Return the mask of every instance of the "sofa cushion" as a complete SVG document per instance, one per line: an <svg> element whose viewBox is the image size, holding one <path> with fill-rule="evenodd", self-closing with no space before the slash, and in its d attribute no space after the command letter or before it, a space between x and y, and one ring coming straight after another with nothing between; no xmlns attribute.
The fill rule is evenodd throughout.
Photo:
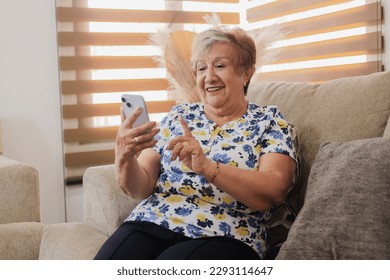
<svg viewBox="0 0 390 280"><path fill-rule="evenodd" d="M287 239L279 251L278 259L390 259L390 213L389 209L390 201L390 138L373 138L343 143L335 142L323 144L316 159L310 174L304 205L291 228Z"/></svg>
<svg viewBox="0 0 390 280"><path fill-rule="evenodd" d="M36 260L38 259L42 233L44 225L38 222L20 222L18 223L14 223L0 224L0 260Z"/></svg>
<svg viewBox="0 0 390 280"><path fill-rule="evenodd" d="M41 244L39 254L39 260L90 260L94 258L98 251L106 240L107 236L86 223L60 223L56 224L46 225L43 231Z"/></svg>
<svg viewBox="0 0 390 280"><path fill-rule="evenodd" d="M377 137L382 137L390 115L390 72L381 72L363 76L341 78L318 84L283 82L252 83L248 91L248 99L260 105L277 105L287 120L298 128L299 132L300 147L302 155L301 164L301 178L297 193L291 196L291 203L297 212L302 205L310 169L321 143L328 141L338 141L342 142Z"/></svg>

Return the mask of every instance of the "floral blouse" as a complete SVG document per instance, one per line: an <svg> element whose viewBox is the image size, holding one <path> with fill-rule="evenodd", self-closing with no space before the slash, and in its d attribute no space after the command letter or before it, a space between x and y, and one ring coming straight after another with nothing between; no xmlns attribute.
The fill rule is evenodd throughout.
<svg viewBox="0 0 390 280"><path fill-rule="evenodd" d="M176 105L160 124L160 132L156 137L158 141L154 148L161 155L161 171L154 194L142 201L125 221L149 221L192 238L216 236L226 236L235 238L244 242L253 248L261 257L265 250L266 234L265 221L270 218L271 212L254 211L228 194L209 183L207 179L190 171L180 160L171 161L171 152L165 149L169 140L184 133L177 116L182 115L186 121L193 135L200 143L206 156L214 161L218 161L222 164L232 165L244 169L257 170L260 156L272 152L282 153L291 157L296 161L296 155L290 132L290 128L280 112L275 106L267 106L261 107L253 103L249 103L247 112L243 116L220 127L206 117L201 103ZM238 184L237 188L246 188Z"/></svg>

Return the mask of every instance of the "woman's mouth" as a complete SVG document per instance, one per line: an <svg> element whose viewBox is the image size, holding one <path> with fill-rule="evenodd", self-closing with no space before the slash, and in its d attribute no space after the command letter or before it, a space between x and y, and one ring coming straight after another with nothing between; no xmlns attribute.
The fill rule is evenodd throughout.
<svg viewBox="0 0 390 280"><path fill-rule="evenodd" d="M206 88L206 92L215 92L220 90L224 88L224 86L216 86L212 87L208 87Z"/></svg>

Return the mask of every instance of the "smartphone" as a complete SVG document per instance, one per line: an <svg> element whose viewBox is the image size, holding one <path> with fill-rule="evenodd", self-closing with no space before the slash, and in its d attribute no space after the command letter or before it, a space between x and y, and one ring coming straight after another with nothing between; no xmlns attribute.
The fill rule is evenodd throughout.
<svg viewBox="0 0 390 280"><path fill-rule="evenodd" d="M149 121L149 118L145 102L145 101L143 97L144 96L138 95L125 94L121 96L122 105L124 113L126 117L126 118L134 112L138 107L142 107L142 112L140 116L138 117L132 127L136 127L141 125Z"/></svg>

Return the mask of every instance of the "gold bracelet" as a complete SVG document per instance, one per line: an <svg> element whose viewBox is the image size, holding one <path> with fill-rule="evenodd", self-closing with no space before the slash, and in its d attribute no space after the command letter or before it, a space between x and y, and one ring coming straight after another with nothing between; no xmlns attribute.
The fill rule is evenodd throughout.
<svg viewBox="0 0 390 280"><path fill-rule="evenodd" d="M220 170L220 164L218 160L216 163L217 164L216 169L211 180L209 181L210 183L211 184L217 176Z"/></svg>

